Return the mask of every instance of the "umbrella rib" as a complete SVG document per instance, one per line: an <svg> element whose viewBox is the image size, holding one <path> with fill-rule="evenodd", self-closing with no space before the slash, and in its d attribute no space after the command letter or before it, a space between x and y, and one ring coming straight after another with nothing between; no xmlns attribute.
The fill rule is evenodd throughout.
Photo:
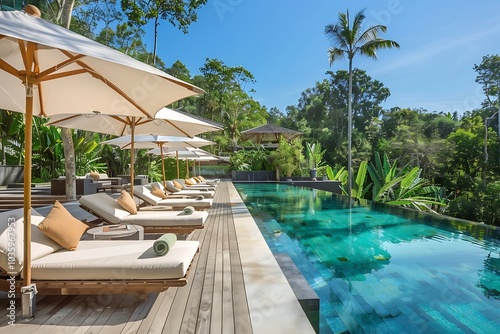
<svg viewBox="0 0 500 334"><path fill-rule="evenodd" d="M119 88L113 83L94 70L83 62L79 61L77 61L78 64L88 71L89 74L96 78L100 80L106 85L116 92L136 108L147 117L151 117L146 110L145 110L135 101Z"/></svg>
<svg viewBox="0 0 500 334"><path fill-rule="evenodd" d="M47 116L45 112L45 108L43 96L43 87L42 83L39 83L38 86L38 95L40 107L40 112L39 116Z"/></svg>
<svg viewBox="0 0 500 334"><path fill-rule="evenodd" d="M136 108L147 117L151 118L151 115L136 102L112 82L108 80L102 75L95 70L90 66L83 61L79 60L80 59L75 59L75 61L84 71L88 73L95 78L102 81L106 85L116 92ZM59 50L69 58L75 57L68 52L64 50ZM78 73L78 71L72 71L74 75L74 73Z"/></svg>
<svg viewBox="0 0 500 334"><path fill-rule="evenodd" d="M178 130L186 136L192 138L192 136L191 136L176 125L167 119L164 119L164 121L168 123L174 127L174 128Z"/></svg>
<svg viewBox="0 0 500 334"><path fill-rule="evenodd" d="M65 122L78 117L81 115L69 115L69 116L55 121L51 122L51 125L58 126L59 126L58 123Z"/></svg>
<svg viewBox="0 0 500 334"><path fill-rule="evenodd" d="M15 68L6 62L2 59L0 59L0 69L12 75L21 79L24 79L25 77L24 71L19 71Z"/></svg>
<svg viewBox="0 0 500 334"><path fill-rule="evenodd" d="M38 77L41 81L42 80L46 77L62 68L67 66L78 61L81 58L86 56L82 54L75 56L70 55L70 59L64 61L60 63L53 66L53 67L49 68L44 71L39 73ZM54 76L50 76L47 80L54 78L56 78ZM69 54L64 52L63 53L67 56L69 56ZM85 72L87 71L81 71L83 72L81 73ZM67 75L62 75L65 76L69 76Z"/></svg>

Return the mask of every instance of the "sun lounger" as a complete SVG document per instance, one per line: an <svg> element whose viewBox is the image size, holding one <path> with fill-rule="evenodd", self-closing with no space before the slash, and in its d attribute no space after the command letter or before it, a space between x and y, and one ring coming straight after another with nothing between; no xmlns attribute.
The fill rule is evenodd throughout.
<svg viewBox="0 0 500 334"><path fill-rule="evenodd" d="M193 189L199 189L216 190L217 186L217 184L210 185L208 184L198 183L194 183L197 181L191 180L191 183L193 184L190 185L186 183L186 179L174 179L183 187L183 191L185 189L195 190Z"/></svg>
<svg viewBox="0 0 500 334"><path fill-rule="evenodd" d="M78 294L135 293L142 295L147 293L164 291L170 287L184 286L187 282L188 270L199 248L198 241L177 241L165 256L157 256L152 247L155 240L146 240L142 241L130 240L109 241L105 240L80 240L75 250L69 251L56 243L36 228L45 219L32 209L32 250L31 281L36 284L39 294L73 295ZM23 257L22 244L24 239L22 223L23 209L0 213L0 268L4 273L0 282L0 289L11 292L13 284L18 292L23 283L21 275ZM3 245L9 239L5 238L14 230L17 237L15 260ZM16 219L16 226L11 224Z"/></svg>
<svg viewBox="0 0 500 334"><path fill-rule="evenodd" d="M215 191L206 189L188 189L188 188L180 190L176 188L172 181L166 181L167 188L166 191L167 196L172 198L177 197L193 197L195 198L200 195L204 196L204 198L213 198ZM150 190L150 186L154 186L165 192L165 189L162 182L153 182L149 185L145 185Z"/></svg>
<svg viewBox="0 0 500 334"><path fill-rule="evenodd" d="M171 207L174 209L181 209L187 206L191 206L198 210L202 210L211 208L212 203L212 199L208 199L201 195L197 195L204 197L201 199L194 199L171 198L163 199L159 197L152 194L150 189L144 186L134 186L134 196L135 196L144 201L147 205L156 206L166 206Z"/></svg>
<svg viewBox="0 0 500 334"><path fill-rule="evenodd" d="M87 211L93 214L105 222L111 224L131 224L143 226L145 233L159 232L190 233L195 229L199 229L203 228L204 223L208 216L208 211L196 211L189 215L182 214L182 211L140 211L136 214L132 214L120 206L114 198L105 193L98 193L82 196L79 200L80 206Z"/></svg>
<svg viewBox="0 0 500 334"><path fill-rule="evenodd" d="M220 179L207 179L200 175L196 177L201 181L201 184L214 185L216 186L217 185L220 183Z"/></svg>

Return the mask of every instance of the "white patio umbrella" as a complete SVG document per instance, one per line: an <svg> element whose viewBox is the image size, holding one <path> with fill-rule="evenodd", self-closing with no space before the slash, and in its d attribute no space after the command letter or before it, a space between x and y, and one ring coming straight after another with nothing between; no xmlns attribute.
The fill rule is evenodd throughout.
<svg viewBox="0 0 500 334"><path fill-rule="evenodd" d="M0 11L0 108L26 114L25 134L24 207L24 262L23 275L25 286L31 285L31 219L30 215L31 199L32 115L47 116L66 113L87 113L98 112L112 114L153 118L156 112L164 106L183 98L203 93L202 90L117 51L49 22L21 11Z"/></svg>
<svg viewBox="0 0 500 334"><path fill-rule="evenodd" d="M167 108L163 108L156 113L156 119L152 119L143 117L134 117L113 115L95 114L90 114L56 115L50 118L49 125L78 129L121 136L130 134L130 148L133 153L135 146L135 133L143 134L166 135L173 136L192 137L198 134L211 131L220 131L222 128L216 125L202 121L187 114L183 113ZM131 154L131 194L133 197L134 175L134 154Z"/></svg>
<svg viewBox="0 0 500 334"><path fill-rule="evenodd" d="M175 155L177 162L177 176L179 179L179 170L178 165L179 159L186 159L186 171L189 176L188 164L188 160L196 161L200 161L219 160L214 157L211 153L199 148L187 147L179 149L177 148L166 148L164 147L162 152L158 147L147 152L149 154L161 155L162 153L166 156L174 157Z"/></svg>
<svg viewBox="0 0 500 334"><path fill-rule="evenodd" d="M187 150L182 152L178 152L177 159L182 158L186 159L186 172L189 176L189 166L188 161L193 161L193 175L196 171L196 162L198 161L200 164L200 172L201 170L201 161L215 161L220 160L209 152L199 148L187 148ZM165 155L172 156L174 153L170 152Z"/></svg>
<svg viewBox="0 0 500 334"><path fill-rule="evenodd" d="M187 148L185 147L198 148L207 145L211 145L215 143L196 136L192 138L186 137L167 136L159 135L138 135L134 137L134 142L135 148L158 148L161 156L162 164L162 172L164 181L165 183L165 175L164 160L165 148L178 148L175 153L178 155L180 150ZM117 138L102 142L102 144L108 144L117 146L123 149L131 149L131 143L132 139L130 135ZM177 160L177 174L179 178L179 170L178 157Z"/></svg>
<svg viewBox="0 0 500 334"><path fill-rule="evenodd" d="M83 130L120 136L131 135L133 129L135 134L152 134L187 137L192 137L205 132L222 130L220 126L205 122L181 112L167 108L162 108L156 114L154 119L143 117L132 117L104 114L90 114L56 115L51 117L48 124L57 126Z"/></svg>

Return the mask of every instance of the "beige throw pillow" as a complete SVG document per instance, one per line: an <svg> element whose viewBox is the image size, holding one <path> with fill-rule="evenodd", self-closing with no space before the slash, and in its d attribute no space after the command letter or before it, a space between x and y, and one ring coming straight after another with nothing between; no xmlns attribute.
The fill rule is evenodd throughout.
<svg viewBox="0 0 500 334"><path fill-rule="evenodd" d="M127 191L123 190L122 190L120 195L117 199L117 203L124 209L131 213L132 214L137 214L137 207L135 202L131 196Z"/></svg>
<svg viewBox="0 0 500 334"><path fill-rule="evenodd" d="M185 184L190 186L194 184L191 180L192 179L185 179L184 182L185 180Z"/></svg>
<svg viewBox="0 0 500 334"><path fill-rule="evenodd" d="M154 185L151 185L151 193L155 196L160 197L162 199L167 199L167 195L159 188Z"/></svg>
<svg viewBox="0 0 500 334"><path fill-rule="evenodd" d="M92 172L91 171L89 175L93 180L94 181L99 181L100 177L100 174L96 171Z"/></svg>
<svg viewBox="0 0 500 334"><path fill-rule="evenodd" d="M182 188L183 190L183 187L178 181L174 180L173 182L175 187L181 190Z"/></svg>
<svg viewBox="0 0 500 334"><path fill-rule="evenodd" d="M62 204L57 200L50 212L42 222L38 225L38 229L42 231L43 233L63 247L71 251L76 249L80 239L83 234L88 227L88 226L72 216Z"/></svg>

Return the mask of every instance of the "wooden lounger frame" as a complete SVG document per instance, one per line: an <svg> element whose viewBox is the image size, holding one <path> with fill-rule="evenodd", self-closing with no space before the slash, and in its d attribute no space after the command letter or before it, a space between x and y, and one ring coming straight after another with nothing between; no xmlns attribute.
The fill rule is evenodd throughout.
<svg viewBox="0 0 500 334"><path fill-rule="evenodd" d="M185 233L190 233L196 229L203 229L205 225L182 225L160 226L145 226L141 225L144 229L144 233L180 233L178 234ZM92 209L80 204L80 206L82 209L99 218L103 223L111 225L116 225L116 223L111 222L102 217ZM132 220L129 224L133 224Z"/></svg>
<svg viewBox="0 0 500 334"><path fill-rule="evenodd" d="M39 295L89 295L118 294L133 293L142 297L147 294L166 291L170 287L181 287L187 285L187 278L193 262L191 262L184 277L176 279L141 279L119 280L32 280L31 282L35 284ZM5 272L0 269L1 278L0 281L0 291L13 291L12 286L15 286L15 295L20 296L20 288L24 286L24 281L20 276L16 276L12 282ZM195 255L199 253L199 248Z"/></svg>

